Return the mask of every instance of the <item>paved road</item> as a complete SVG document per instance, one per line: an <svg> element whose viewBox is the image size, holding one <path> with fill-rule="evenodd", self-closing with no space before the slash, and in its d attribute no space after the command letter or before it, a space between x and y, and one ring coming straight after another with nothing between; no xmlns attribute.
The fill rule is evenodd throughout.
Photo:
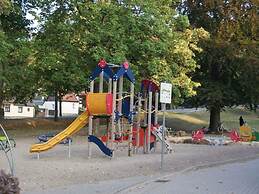
<svg viewBox="0 0 259 194"><path fill-rule="evenodd" d="M69 186L60 187L60 188L51 189L43 191L25 192L21 194L109 194L120 193L121 190L125 190L127 188L133 187L141 182L151 180L151 177L140 176L138 177L134 177L123 179L115 180L105 181L94 183L81 184Z"/></svg>
<svg viewBox="0 0 259 194"><path fill-rule="evenodd" d="M148 177L134 177L126 179L106 181L93 184L87 184L75 185L56 189L48 190L44 192L37 192L25 193L28 194L75 194L95 194L99 193L106 194L172 194L196 194L259 194L259 159L249 161L206 168L186 171L177 173L160 178Z"/></svg>
<svg viewBox="0 0 259 194"><path fill-rule="evenodd" d="M259 194L259 159L254 160L241 163L229 164L205 169L201 169L194 171L190 171L183 173L162 178L155 181L139 185L133 188L126 190L121 193L133 194L131 193L146 194L187 194L249 194Z"/></svg>

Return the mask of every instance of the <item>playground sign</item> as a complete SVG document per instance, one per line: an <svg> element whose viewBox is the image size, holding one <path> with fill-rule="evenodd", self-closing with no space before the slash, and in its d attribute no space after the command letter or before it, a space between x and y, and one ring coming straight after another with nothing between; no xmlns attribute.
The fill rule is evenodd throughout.
<svg viewBox="0 0 259 194"><path fill-rule="evenodd" d="M172 84L168 83L161 83L160 88L160 103L171 104L171 98L172 88Z"/></svg>
<svg viewBox="0 0 259 194"><path fill-rule="evenodd" d="M161 83L160 86L160 103L162 104L163 118L162 134L162 138L161 155L161 169L163 169L164 157L164 149L165 133L166 128L165 127L165 118L166 104L171 104L171 98L172 88L172 84L168 83Z"/></svg>

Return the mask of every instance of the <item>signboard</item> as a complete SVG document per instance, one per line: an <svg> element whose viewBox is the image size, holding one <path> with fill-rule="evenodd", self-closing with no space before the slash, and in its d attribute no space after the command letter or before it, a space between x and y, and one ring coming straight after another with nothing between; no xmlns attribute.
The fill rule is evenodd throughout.
<svg viewBox="0 0 259 194"><path fill-rule="evenodd" d="M172 88L172 84L168 83L161 83L160 88L160 103L172 104L171 103L171 98Z"/></svg>

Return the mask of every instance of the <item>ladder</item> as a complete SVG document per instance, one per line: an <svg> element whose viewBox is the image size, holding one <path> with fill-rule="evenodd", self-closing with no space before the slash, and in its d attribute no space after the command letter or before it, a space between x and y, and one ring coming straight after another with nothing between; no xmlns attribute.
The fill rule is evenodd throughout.
<svg viewBox="0 0 259 194"><path fill-rule="evenodd" d="M161 126L157 127L159 128L154 128L156 129L152 131L152 134L155 135L156 139L157 138L161 143L163 139L162 137L162 133L163 127ZM172 152L172 148L170 144L166 139L166 138L165 136L164 145L166 149L167 153L171 153Z"/></svg>

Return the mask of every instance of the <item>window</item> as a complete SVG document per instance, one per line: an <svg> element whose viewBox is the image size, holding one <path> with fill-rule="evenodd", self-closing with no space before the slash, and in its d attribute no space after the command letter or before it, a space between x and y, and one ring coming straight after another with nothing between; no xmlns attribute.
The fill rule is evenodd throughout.
<svg viewBox="0 0 259 194"><path fill-rule="evenodd" d="M30 112L30 108L27 108L27 111Z"/></svg>
<svg viewBox="0 0 259 194"><path fill-rule="evenodd" d="M23 111L23 107L19 106L18 109L18 113L22 113Z"/></svg>
<svg viewBox="0 0 259 194"><path fill-rule="evenodd" d="M6 104L4 108L4 112L10 112L10 104Z"/></svg>
<svg viewBox="0 0 259 194"><path fill-rule="evenodd" d="M49 110L48 112L50 113L48 114L52 116L55 115L55 110Z"/></svg>

